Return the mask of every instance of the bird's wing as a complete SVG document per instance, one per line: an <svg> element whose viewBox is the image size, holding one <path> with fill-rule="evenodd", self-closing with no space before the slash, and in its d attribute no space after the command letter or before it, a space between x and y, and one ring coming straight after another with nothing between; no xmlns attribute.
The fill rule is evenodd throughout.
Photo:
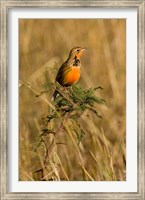
<svg viewBox="0 0 145 200"><path fill-rule="evenodd" d="M64 74L70 66L72 66L74 61L70 60L72 61L68 61L68 59L66 62L62 64L58 72L56 77L56 81L60 83L61 85L62 83L64 78Z"/></svg>

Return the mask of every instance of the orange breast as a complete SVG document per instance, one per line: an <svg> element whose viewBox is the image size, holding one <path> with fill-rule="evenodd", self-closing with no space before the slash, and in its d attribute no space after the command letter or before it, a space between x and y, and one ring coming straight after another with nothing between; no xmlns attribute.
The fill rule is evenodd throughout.
<svg viewBox="0 0 145 200"><path fill-rule="evenodd" d="M75 83L79 80L80 76L80 68L78 67L72 67L72 70L70 71L66 74L65 83L69 85L71 85Z"/></svg>

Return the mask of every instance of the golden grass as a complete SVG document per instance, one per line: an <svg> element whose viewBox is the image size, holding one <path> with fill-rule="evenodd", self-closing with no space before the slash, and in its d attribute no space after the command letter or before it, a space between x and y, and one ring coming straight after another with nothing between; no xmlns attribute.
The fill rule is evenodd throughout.
<svg viewBox="0 0 145 200"><path fill-rule="evenodd" d="M22 181L45 180L74 180L101 181L126 180L126 93L126 21L123 19L111 19L101 20L91 19L87 20L69 19L61 20L37 19L19 19L19 77L20 81L19 92L19 170L19 177ZM48 147L53 139L56 145L55 145L51 152L47 167L42 180L42 172L38 170L44 167L44 148L42 147L35 152L33 150L34 141L41 134L41 118L49 113L49 108L54 108L52 101L51 103L52 94L51 92L38 98L35 97L40 91L44 83L55 80L56 70L67 58L70 50L75 46L87 47L88 49L82 58L82 73L80 81L77 83L83 88L87 89L91 87L101 86L105 89L97 94L106 100L106 104L97 107L104 119L97 118L92 114L85 112L79 120L86 134L78 146L76 137L70 129L68 123L64 123L66 131L63 131L55 137L51 135L45 139ZM52 126L56 126L55 122Z"/></svg>

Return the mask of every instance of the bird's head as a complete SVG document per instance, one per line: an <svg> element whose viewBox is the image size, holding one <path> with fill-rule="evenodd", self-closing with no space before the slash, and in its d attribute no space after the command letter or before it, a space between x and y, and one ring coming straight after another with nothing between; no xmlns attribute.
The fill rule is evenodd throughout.
<svg viewBox="0 0 145 200"><path fill-rule="evenodd" d="M79 47L75 47L70 51L69 58L70 59L80 59L80 58L82 55L84 51L85 50L86 50L85 46L84 48Z"/></svg>

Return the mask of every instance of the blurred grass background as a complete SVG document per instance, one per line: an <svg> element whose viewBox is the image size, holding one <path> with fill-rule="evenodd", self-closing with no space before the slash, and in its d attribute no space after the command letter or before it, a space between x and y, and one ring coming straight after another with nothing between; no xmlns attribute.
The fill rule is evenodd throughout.
<svg viewBox="0 0 145 200"><path fill-rule="evenodd" d="M36 98L35 91L40 92L43 84L55 80L56 73L55 68L59 68L63 62L67 59L70 50L76 46L89 48L81 58L82 66L82 72L80 81L78 83L81 87L86 88L100 86L105 89L98 94L107 102L98 108L104 119L99 119L90 114L83 115L80 121L86 133L79 148L84 162L85 170L80 166L77 152L74 148L72 142L67 134L62 134L56 137L58 142L63 142L67 145L58 145L58 154L63 170L60 169L60 177L64 178L64 170L69 180L97 180L99 181L126 180L126 20L122 19L44 19L19 19L19 78L20 82L19 89L19 176L21 181L36 180L33 171L40 169L43 151L33 152L33 144L36 137L40 134L41 128L41 120L42 116L47 114L48 110L48 104L43 100ZM53 167L51 166L48 176L51 179L53 175ZM50 101L52 97L51 91L45 98Z"/></svg>

